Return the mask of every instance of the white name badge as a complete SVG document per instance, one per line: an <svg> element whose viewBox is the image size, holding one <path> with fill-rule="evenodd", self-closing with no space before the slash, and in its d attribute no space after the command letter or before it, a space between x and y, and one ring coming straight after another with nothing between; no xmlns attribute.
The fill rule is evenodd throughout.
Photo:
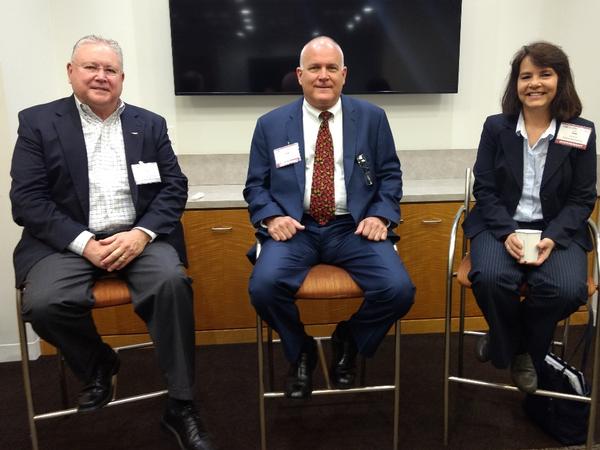
<svg viewBox="0 0 600 450"><path fill-rule="evenodd" d="M276 166L278 168L299 162L301 159L298 143L294 143L278 148L273 150Z"/></svg>
<svg viewBox="0 0 600 450"><path fill-rule="evenodd" d="M135 182L139 185L161 182L161 179L157 164L156 162L145 163L141 161L137 164L132 164L131 166Z"/></svg>
<svg viewBox="0 0 600 450"><path fill-rule="evenodd" d="M555 140L556 143L582 149L582 150L586 149L590 134L591 134L592 128L564 122L561 124Z"/></svg>

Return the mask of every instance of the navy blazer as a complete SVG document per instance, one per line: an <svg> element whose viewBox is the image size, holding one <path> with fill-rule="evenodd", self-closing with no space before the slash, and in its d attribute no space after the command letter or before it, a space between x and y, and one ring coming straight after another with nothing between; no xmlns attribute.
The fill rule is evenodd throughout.
<svg viewBox="0 0 600 450"><path fill-rule="evenodd" d="M402 194L402 181L400 165L387 118L383 109L365 101L342 96L343 126L343 161L348 210L357 224L366 217L377 216L389 220L393 229L400 221L400 201ZM261 231L260 223L263 219L273 216L289 216L300 221L303 215L303 202L305 186L305 161L302 106L303 97L294 102L271 111L258 119L251 145L248 174L243 196L248 203L251 222ZM301 161L278 169L275 164L274 149L298 142ZM372 185L367 184L364 172L357 164L356 159L359 154L365 155L373 181ZM396 235L389 231L390 237L396 239Z"/></svg>
<svg viewBox="0 0 600 450"><path fill-rule="evenodd" d="M21 239L14 250L14 263L17 287L21 285L31 267L42 258L52 253L65 251L70 243L83 231L88 229L89 209L89 187L87 154L80 117L73 96L23 110L19 114L18 136L13 154L11 172L12 182L10 194L13 217L16 223L24 227ZM180 219L187 200L187 179L181 171L168 138L165 120L152 112L127 104L121 115L121 120L131 194L136 211L135 226L147 228L174 246L183 262L187 263ZM161 178L161 183L136 185L130 166L141 162L157 162Z"/></svg>
<svg viewBox="0 0 600 450"><path fill-rule="evenodd" d="M503 239L519 227L513 217L520 200L523 186L523 138L515 133L518 117L500 114L488 117L484 124L474 169L475 180L473 192L476 202L474 208L463 224L465 235L470 239L483 230L490 230L498 240ZM540 190L540 197L545 228L541 236L549 238L562 247L567 247L573 240L589 251L592 247L586 223L596 203L596 135L593 123L582 118L574 118L568 122L593 128L585 150L559 144L553 138L549 144ZM561 123L557 121L557 133Z"/></svg>

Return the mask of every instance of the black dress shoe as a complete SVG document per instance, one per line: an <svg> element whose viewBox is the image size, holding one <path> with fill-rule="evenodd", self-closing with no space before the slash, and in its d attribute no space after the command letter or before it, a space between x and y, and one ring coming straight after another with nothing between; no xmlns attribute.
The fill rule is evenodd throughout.
<svg viewBox="0 0 600 450"><path fill-rule="evenodd" d="M531 357L527 352L522 354L519 354L514 357L511 364L511 378L518 389L526 393L533 393L537 390L538 384L537 374Z"/></svg>
<svg viewBox="0 0 600 450"><path fill-rule="evenodd" d="M98 363L96 368L91 378L81 391L78 398L78 410L82 412L97 410L109 403L112 397L114 388L113 383L113 376L119 371L120 363L117 353L110 349L106 357L102 362Z"/></svg>
<svg viewBox="0 0 600 450"><path fill-rule="evenodd" d="M489 350L489 334L487 333L479 337L476 344L475 349L475 355L477 360L483 363L490 361Z"/></svg>
<svg viewBox="0 0 600 450"><path fill-rule="evenodd" d="M161 426L166 430L174 435L181 450L215 450L207 432L206 432L193 402L173 401L169 401L168 405L161 421Z"/></svg>
<svg viewBox="0 0 600 450"><path fill-rule="evenodd" d="M285 394L287 398L296 399L306 399L311 397L312 391L312 373L316 367L317 359L317 355L316 344L313 338L308 338L296 363L291 364L285 384Z"/></svg>
<svg viewBox="0 0 600 450"><path fill-rule="evenodd" d="M332 360L330 370L330 374L331 380L334 386L339 389L348 389L354 386L356 371L356 362L357 348L347 323L344 321L339 323L331 337L332 351Z"/></svg>

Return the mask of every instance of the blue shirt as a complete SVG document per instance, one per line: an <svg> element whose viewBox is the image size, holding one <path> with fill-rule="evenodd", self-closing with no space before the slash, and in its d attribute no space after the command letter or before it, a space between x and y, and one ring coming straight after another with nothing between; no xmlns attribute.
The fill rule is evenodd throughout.
<svg viewBox="0 0 600 450"><path fill-rule="evenodd" d="M522 111L519 116L518 122L515 130L517 135L523 137L523 188L520 200L516 209L513 219L520 222L530 222L542 220L543 218L540 196L540 189L549 143L554 138L556 130L556 120L553 118L550 124L537 141L531 146L528 138L523 116Z"/></svg>

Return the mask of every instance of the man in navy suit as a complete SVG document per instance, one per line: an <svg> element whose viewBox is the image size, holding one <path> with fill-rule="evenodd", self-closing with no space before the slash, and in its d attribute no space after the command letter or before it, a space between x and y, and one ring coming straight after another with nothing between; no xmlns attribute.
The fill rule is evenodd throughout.
<svg viewBox="0 0 600 450"><path fill-rule="evenodd" d="M308 398L312 391L312 375L317 359L314 339L306 334L293 298L311 267L322 262L345 268L366 294L363 303L350 319L339 323L332 336L333 356L330 369L334 384L339 388L351 388L354 382L356 353L371 357L393 323L408 312L413 302L415 289L393 245L398 238L392 230L400 221L399 203L402 193L401 170L388 121L383 110L367 102L340 95L347 72L339 44L327 37L317 37L304 46L296 73L305 97L288 105L278 108L259 118L252 140L248 173L244 194L261 247L249 284L251 301L258 313L282 338L285 355L290 364L285 390L288 398ZM319 185L326 172L330 186ZM321 202L330 194L329 206L323 207ZM329 172L323 168L326 160L331 160ZM323 156L323 145L331 150Z"/></svg>
<svg viewBox="0 0 600 450"><path fill-rule="evenodd" d="M119 357L98 335L91 314L93 304L92 287L96 279L110 272L125 279L129 286L135 311L146 323L156 347L159 364L167 380L169 399L161 424L176 436L183 449L212 449L193 403L194 381L194 322L192 286L184 268L186 260L181 217L187 198L187 179L182 173L169 141L165 119L151 112L125 103L120 98L124 78L121 49L116 41L87 35L75 44L67 72L73 96L23 110L19 115L18 137L13 155L11 197L14 220L25 229L14 253L16 286L23 289L23 315L41 337L61 350L68 364L85 385L78 399L78 410L88 411L100 408L109 402L113 393L112 377L119 369Z"/></svg>

